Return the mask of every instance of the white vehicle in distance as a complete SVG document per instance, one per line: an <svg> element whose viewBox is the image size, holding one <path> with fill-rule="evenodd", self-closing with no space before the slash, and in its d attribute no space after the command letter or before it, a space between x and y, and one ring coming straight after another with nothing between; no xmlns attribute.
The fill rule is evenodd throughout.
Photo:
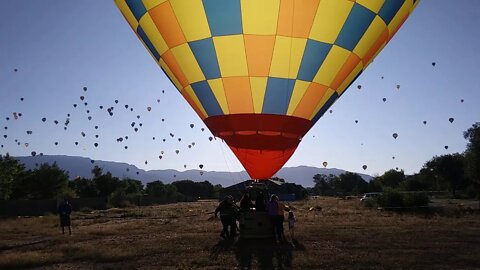
<svg viewBox="0 0 480 270"><path fill-rule="evenodd" d="M370 193L365 193L361 199L359 200L362 202L367 200L371 200L376 198L382 194L379 192L372 192Z"/></svg>

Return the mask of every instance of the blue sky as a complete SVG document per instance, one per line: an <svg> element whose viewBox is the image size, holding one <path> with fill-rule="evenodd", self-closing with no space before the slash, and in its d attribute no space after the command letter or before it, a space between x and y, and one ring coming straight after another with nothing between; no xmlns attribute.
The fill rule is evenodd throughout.
<svg viewBox="0 0 480 270"><path fill-rule="evenodd" d="M190 169L204 163L204 170L241 171L242 167L222 140L208 141L211 134L196 115L161 71L127 24L112 1L78 0L74 1L54 0L33 1L27 0L4 0L0 12L0 140L2 154L29 155L33 151L46 154L63 154L130 163L144 169ZM409 173L417 172L431 156L464 151L466 143L461 134L480 118L478 78L480 74L480 35L480 0L423 0L394 38L355 83L330 109L334 112L325 114L306 136L286 166L307 165L321 167L322 161L328 161L328 166L375 175L397 167ZM62 130L67 114L71 114L68 130ZM23 113L18 120L13 120L13 112ZM105 108L114 107L113 116L109 116ZM130 125L133 121L140 130L136 133ZM126 136L130 138L120 143L115 139ZM79 99L83 94L87 107ZM392 133L398 133L398 139L392 138ZM455 119L452 124L448 120L451 116ZM361 169L364 164L368 166L367 170ZM81 89L85 86L89 89L85 92ZM55 126L54 120L61 122Z"/></svg>

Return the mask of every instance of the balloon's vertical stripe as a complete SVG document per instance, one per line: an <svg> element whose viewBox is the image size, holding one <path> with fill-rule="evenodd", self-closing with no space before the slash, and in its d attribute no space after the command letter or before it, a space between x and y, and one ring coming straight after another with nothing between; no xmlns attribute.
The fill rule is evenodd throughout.
<svg viewBox="0 0 480 270"><path fill-rule="evenodd" d="M309 38L317 41L326 43L333 44L337 38L354 4L353 2L349 1L327 0L322 0L319 5L312 27Z"/></svg>
<svg viewBox="0 0 480 270"><path fill-rule="evenodd" d="M287 0L282 0L280 6L279 18L278 20L277 35L284 36L300 38L308 38L311 30L312 26L317 10L320 0L303 1Z"/></svg>
<svg viewBox="0 0 480 270"><path fill-rule="evenodd" d="M311 83L306 81L296 80L292 94L288 108L286 115L292 115L293 113L296 109L299 103L305 94L308 88Z"/></svg>
<svg viewBox="0 0 480 270"><path fill-rule="evenodd" d="M212 91L223 112L223 114L230 114L228 103L226 97L222 79L218 78L219 79L208 80L208 84L209 84Z"/></svg>
<svg viewBox="0 0 480 270"><path fill-rule="evenodd" d="M199 41L189 42L189 45L199 65L203 72L206 79L213 79L221 77L216 52L214 47L212 38L207 38Z"/></svg>
<svg viewBox="0 0 480 270"><path fill-rule="evenodd" d="M388 26L394 17L400 9L405 2L405 0L386 0L384 4L380 10L379 10L378 14Z"/></svg>
<svg viewBox="0 0 480 270"><path fill-rule="evenodd" d="M259 114L262 112L262 109L264 101L267 84L267 77L250 77L251 93L253 101L254 109L254 113Z"/></svg>
<svg viewBox="0 0 480 270"><path fill-rule="evenodd" d="M223 83L227 100L229 106L229 110L231 114L240 113L253 113L253 101L251 93L251 89L249 77L245 76L246 77L227 77L223 78Z"/></svg>
<svg viewBox="0 0 480 270"><path fill-rule="evenodd" d="M248 71L246 58L243 39L243 35L232 35L230 36L223 36L213 37L213 41L222 77L244 76L248 76Z"/></svg>
<svg viewBox="0 0 480 270"><path fill-rule="evenodd" d="M332 46L331 44L324 43L309 39L307 42L299 73L298 75L298 79L306 81L312 81L317 73L320 67L326 58Z"/></svg>
<svg viewBox="0 0 480 270"><path fill-rule="evenodd" d="M358 4L354 4L354 5L337 38L335 44L340 46L348 50L352 51L356 46L361 38L364 34L375 17L375 13L364 7Z"/></svg>
<svg viewBox="0 0 480 270"><path fill-rule="evenodd" d="M191 84L195 82L203 81L206 79L196 60L194 55L187 43L182 44L171 49L172 53L174 57L177 61L178 65L185 75L189 83Z"/></svg>
<svg viewBox="0 0 480 270"><path fill-rule="evenodd" d="M277 36L275 42L273 54L270 71L270 77L296 79L298 75L299 70L301 61L304 56L304 52L307 41L306 39L285 37L281 36ZM288 63L285 59L289 59Z"/></svg>
<svg viewBox="0 0 480 270"><path fill-rule="evenodd" d="M327 86L331 86L335 78L341 69L343 65L350 55L351 54L349 51L342 48L336 45L333 45L329 52L327 56L320 67L313 80L315 82Z"/></svg>
<svg viewBox="0 0 480 270"><path fill-rule="evenodd" d="M210 86L207 82L208 81L202 81L191 84L191 86L195 94L198 98L201 104L207 113L208 117L209 116L223 115L223 112Z"/></svg>
<svg viewBox="0 0 480 270"><path fill-rule="evenodd" d="M380 51L383 48L387 41L388 37L388 30L385 28L382 33L377 39L371 46L369 50L365 55L362 61L365 67L369 64Z"/></svg>
<svg viewBox="0 0 480 270"><path fill-rule="evenodd" d="M244 34L269 35L276 35L277 24L280 2L280 0L241 0L242 21L243 31Z"/></svg>
<svg viewBox="0 0 480 270"><path fill-rule="evenodd" d="M187 41L193 41L208 38L212 36L210 31L202 1L200 0L170 0L171 5L176 17L180 27Z"/></svg>
<svg viewBox="0 0 480 270"><path fill-rule="evenodd" d="M125 0L125 2L138 22L139 21L142 17L147 11L145 7L141 1L133 0Z"/></svg>
<svg viewBox="0 0 480 270"><path fill-rule="evenodd" d="M182 87L178 89L181 89L189 85L189 84L188 80L178 64L177 61L171 51L172 50L169 50L162 55L162 58L165 62L171 71L172 73L179 82L181 86Z"/></svg>
<svg viewBox="0 0 480 270"><path fill-rule="evenodd" d="M276 114L283 115L287 113L290 100L294 88L295 80L290 79L278 78L269 77L267 83L267 87L265 95L262 113L269 114Z"/></svg>
<svg viewBox="0 0 480 270"><path fill-rule="evenodd" d="M334 89L328 88L323 96L315 107L315 110L314 108L313 113L307 118L313 121L313 119L317 119L322 116L321 115L317 118L316 118L321 110L325 110L328 109L333 102L333 100L331 104L329 101L334 95L334 99L335 101L338 97L338 95Z"/></svg>
<svg viewBox="0 0 480 270"><path fill-rule="evenodd" d="M356 55L363 59L368 52L372 44L372 40L377 40L382 34L382 33L386 27L386 25L383 20L379 17L378 16L374 18L374 19L367 30L357 44L353 51Z"/></svg>
<svg viewBox="0 0 480 270"><path fill-rule="evenodd" d="M262 36L258 35L244 35L245 48L248 66L248 72L249 76L254 77L265 77L269 75L273 54L275 43L275 36L271 35Z"/></svg>
<svg viewBox="0 0 480 270"><path fill-rule="evenodd" d="M149 13L162 36L170 48L180 45L186 42L186 40L181 28L178 22L174 12L169 2L167 1L149 10Z"/></svg>
<svg viewBox="0 0 480 270"><path fill-rule="evenodd" d="M140 20L139 23L145 33L145 34L149 39L159 54L161 55L169 49L166 43L153 21L151 17L147 12ZM138 29L137 32L138 34Z"/></svg>
<svg viewBox="0 0 480 270"><path fill-rule="evenodd" d="M293 114L293 116L308 119L313 113L316 106L321 100L325 95L329 87L315 83L311 83L305 93Z"/></svg>
<svg viewBox="0 0 480 270"><path fill-rule="evenodd" d="M240 4L240 0L203 0L204 9L207 17L211 32L213 36L221 36L241 34L243 33L242 28L242 20Z"/></svg>

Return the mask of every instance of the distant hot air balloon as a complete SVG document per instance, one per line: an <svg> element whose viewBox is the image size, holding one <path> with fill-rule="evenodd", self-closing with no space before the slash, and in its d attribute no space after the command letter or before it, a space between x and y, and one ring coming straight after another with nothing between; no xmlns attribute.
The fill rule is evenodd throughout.
<svg viewBox="0 0 480 270"><path fill-rule="evenodd" d="M446 144L444 147L447 151L448 147Z"/></svg>
<svg viewBox="0 0 480 270"><path fill-rule="evenodd" d="M426 125L427 123L427 121L423 121L423 124Z"/></svg>
<svg viewBox="0 0 480 270"><path fill-rule="evenodd" d="M328 163L328 162L325 161L322 163L323 167L327 167Z"/></svg>
<svg viewBox="0 0 480 270"><path fill-rule="evenodd" d="M365 171L367 169L367 165L363 165L362 167Z"/></svg>
<svg viewBox="0 0 480 270"><path fill-rule="evenodd" d="M124 17L155 60L214 135L225 141L253 179L267 179L276 173L292 155L303 137L364 70L390 40L420 1L361 1L339 0L305 1L252 0L232 1L193 0L189 1L146 1L114 0Z"/></svg>
<svg viewBox="0 0 480 270"><path fill-rule="evenodd" d="M204 165L203 164L199 164L199 168L202 169L203 169Z"/></svg>
<svg viewBox="0 0 480 270"><path fill-rule="evenodd" d="M381 99L384 101L382 102L386 102L387 99L385 98Z"/></svg>
<svg viewBox="0 0 480 270"><path fill-rule="evenodd" d="M454 122L454 118L449 118L449 122L452 123Z"/></svg>
<svg viewBox="0 0 480 270"><path fill-rule="evenodd" d="M393 133L392 135L395 140L398 136L398 134L397 133Z"/></svg>
<svg viewBox="0 0 480 270"><path fill-rule="evenodd" d="M436 64L436 62L432 62L432 66L435 66Z"/></svg>
<svg viewBox="0 0 480 270"><path fill-rule="evenodd" d="M149 111L149 112L153 109L150 107L151 106L147 107L147 111Z"/></svg>

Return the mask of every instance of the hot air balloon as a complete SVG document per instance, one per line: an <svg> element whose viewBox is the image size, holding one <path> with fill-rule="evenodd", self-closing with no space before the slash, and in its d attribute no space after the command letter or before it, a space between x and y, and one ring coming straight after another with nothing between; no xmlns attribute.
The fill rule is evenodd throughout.
<svg viewBox="0 0 480 270"><path fill-rule="evenodd" d="M226 1L198 0L144 1L114 0L124 17L155 60L213 134L224 140L253 179L267 179L276 173L292 155L303 137L365 69L394 35L412 11L419 1L372 1L324 0L320 1L238 0Z"/></svg>
<svg viewBox="0 0 480 270"><path fill-rule="evenodd" d="M149 106L148 108L147 106L147 111L149 111L150 112L152 108Z"/></svg>
<svg viewBox="0 0 480 270"><path fill-rule="evenodd" d="M395 140L398 136L398 134L397 133L393 133L392 135Z"/></svg>
<svg viewBox="0 0 480 270"><path fill-rule="evenodd" d="M454 122L454 118L449 118L449 122L452 123Z"/></svg>
<svg viewBox="0 0 480 270"><path fill-rule="evenodd" d="M203 164L199 164L199 168L202 169L203 169L204 165Z"/></svg>
<svg viewBox="0 0 480 270"><path fill-rule="evenodd" d="M426 125L427 123L427 121L423 121L423 124Z"/></svg>
<svg viewBox="0 0 480 270"><path fill-rule="evenodd" d="M387 99L385 98L381 99L384 101L382 102L386 102Z"/></svg>
<svg viewBox="0 0 480 270"><path fill-rule="evenodd" d="M362 167L365 171L367 169L367 165L363 165Z"/></svg>
<svg viewBox="0 0 480 270"><path fill-rule="evenodd" d="M325 167L327 167L328 163L328 162L325 161L321 164Z"/></svg>

